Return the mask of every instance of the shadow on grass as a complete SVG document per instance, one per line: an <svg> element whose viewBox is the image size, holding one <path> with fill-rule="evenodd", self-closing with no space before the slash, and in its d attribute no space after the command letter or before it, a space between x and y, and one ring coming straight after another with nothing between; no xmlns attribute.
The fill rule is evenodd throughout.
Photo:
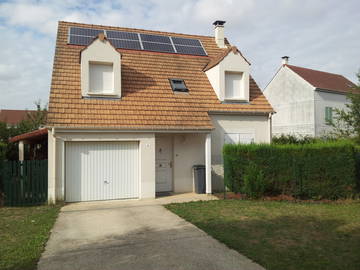
<svg viewBox="0 0 360 270"><path fill-rule="evenodd" d="M333 219L319 218L315 216L303 216L296 218L292 216L282 216L274 218L246 217L235 216L238 220L228 220L220 218L194 222L194 224L225 244L257 262L268 269L285 269L289 270L294 269L339 269L356 270L360 269L360 232L359 223L356 224L346 223L340 219Z"/></svg>

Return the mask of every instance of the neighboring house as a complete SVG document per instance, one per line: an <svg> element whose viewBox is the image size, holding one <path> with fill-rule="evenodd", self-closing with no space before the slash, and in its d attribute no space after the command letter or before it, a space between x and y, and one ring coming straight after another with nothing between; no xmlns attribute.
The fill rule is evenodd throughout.
<svg viewBox="0 0 360 270"><path fill-rule="evenodd" d="M342 109L346 108L345 104L348 102L346 94L350 93L355 85L350 81L341 75L335 74L289 65L288 60L289 57L285 56L282 63L281 67L264 90L264 94L276 112L272 118L272 135L277 136L284 134L288 134L304 136L320 136L325 135L333 128L328 124L333 120L335 108Z"/></svg>
<svg viewBox="0 0 360 270"><path fill-rule="evenodd" d="M215 37L172 33L106 26L59 22L50 97L48 118L49 200L79 201L140 198L154 198L157 192L193 192L193 165L205 164L206 194L222 187L222 147L225 142L237 143L270 142L270 133L272 108L249 73L250 65L237 48L230 45L224 37L224 22L218 20L215 24Z"/></svg>
<svg viewBox="0 0 360 270"><path fill-rule="evenodd" d="M0 112L0 122L4 122L9 126L14 126L18 125L21 121L28 119L28 114L36 111L32 110L7 110L1 109Z"/></svg>

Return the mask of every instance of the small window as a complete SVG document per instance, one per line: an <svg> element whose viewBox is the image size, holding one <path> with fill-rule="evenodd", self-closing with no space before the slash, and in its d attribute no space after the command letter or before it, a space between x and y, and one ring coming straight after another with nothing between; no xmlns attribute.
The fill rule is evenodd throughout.
<svg viewBox="0 0 360 270"><path fill-rule="evenodd" d="M242 73L226 72L225 73L225 99L240 99L242 95L243 90L242 81L243 75Z"/></svg>
<svg viewBox="0 0 360 270"><path fill-rule="evenodd" d="M325 107L325 120L326 124L331 124L333 120L333 108L331 107Z"/></svg>
<svg viewBox="0 0 360 270"><path fill-rule="evenodd" d="M187 92L189 91L185 84L185 83L183 79L169 79L172 89L175 92Z"/></svg>
<svg viewBox="0 0 360 270"><path fill-rule="evenodd" d="M249 144L254 143L255 139L254 137L255 137L253 133L225 133L224 136L224 143L227 144L240 144L238 143L245 144Z"/></svg>
<svg viewBox="0 0 360 270"><path fill-rule="evenodd" d="M114 92L114 83L113 64L97 63L89 63L89 91L90 93L99 94L113 94Z"/></svg>

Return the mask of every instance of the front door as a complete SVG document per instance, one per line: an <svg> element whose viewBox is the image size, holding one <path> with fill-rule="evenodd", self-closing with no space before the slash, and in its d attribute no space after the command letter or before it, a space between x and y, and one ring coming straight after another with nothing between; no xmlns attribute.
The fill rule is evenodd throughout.
<svg viewBox="0 0 360 270"><path fill-rule="evenodd" d="M156 192L165 192L172 191L172 155L173 157L172 148L172 136L157 136L156 139Z"/></svg>

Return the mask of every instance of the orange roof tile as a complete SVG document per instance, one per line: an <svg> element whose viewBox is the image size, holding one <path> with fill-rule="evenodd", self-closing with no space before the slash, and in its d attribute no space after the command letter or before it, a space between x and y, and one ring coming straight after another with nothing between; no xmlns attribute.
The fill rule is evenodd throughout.
<svg viewBox="0 0 360 270"><path fill-rule="evenodd" d="M31 113L36 112L33 110L6 110L2 109L1 111L0 109L0 122L4 122L8 124L13 125L19 124L22 120L24 120L28 119L28 114Z"/></svg>
<svg viewBox="0 0 360 270"><path fill-rule="evenodd" d="M57 127L86 128L154 129L209 129L213 128L208 112L221 111L234 111L248 113L268 113L274 111L252 78L250 82L250 102L246 104L222 104L218 99L203 69L211 60L217 57L225 51L217 47L213 37L190 35L106 26L82 24L66 22L59 22L53 70L48 117L48 125ZM72 26L145 33L167 35L200 39L209 56L196 56L166 53L117 49L122 56L122 99L82 98L80 84L80 52L85 46L71 45L67 44L68 28ZM180 78L184 79L189 90L189 94L173 94L168 78Z"/></svg>

